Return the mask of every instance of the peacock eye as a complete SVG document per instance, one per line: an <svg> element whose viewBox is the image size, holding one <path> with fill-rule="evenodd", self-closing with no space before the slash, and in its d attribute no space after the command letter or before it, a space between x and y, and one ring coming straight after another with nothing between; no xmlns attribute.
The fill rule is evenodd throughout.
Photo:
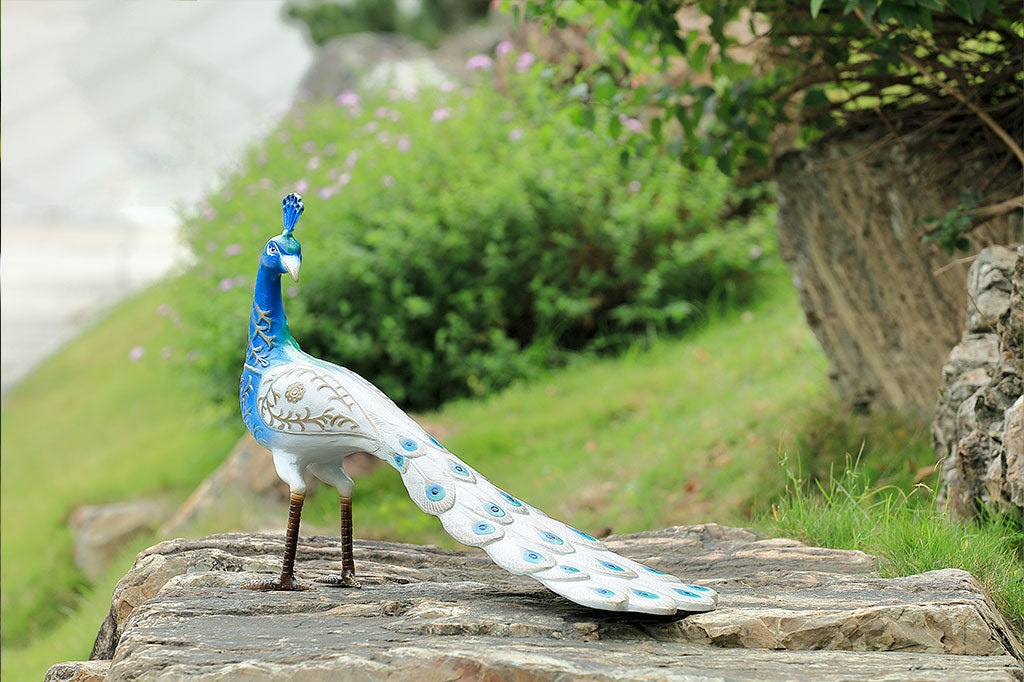
<svg viewBox="0 0 1024 682"><path fill-rule="evenodd" d="M276 255L278 252L278 247L273 243L272 243L268 245L268 249L267 250L269 255Z"/></svg>

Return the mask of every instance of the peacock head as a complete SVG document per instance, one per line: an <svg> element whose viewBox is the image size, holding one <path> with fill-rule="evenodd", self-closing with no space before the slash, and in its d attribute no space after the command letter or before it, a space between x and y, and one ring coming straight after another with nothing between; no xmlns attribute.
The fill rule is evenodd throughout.
<svg viewBox="0 0 1024 682"><path fill-rule="evenodd" d="M299 271L301 263L301 244L291 235L304 209L301 197L298 193L289 193L282 201L284 220L284 229L281 235L274 236L267 243L261 257L261 265L275 272L290 274L294 280L298 281Z"/></svg>

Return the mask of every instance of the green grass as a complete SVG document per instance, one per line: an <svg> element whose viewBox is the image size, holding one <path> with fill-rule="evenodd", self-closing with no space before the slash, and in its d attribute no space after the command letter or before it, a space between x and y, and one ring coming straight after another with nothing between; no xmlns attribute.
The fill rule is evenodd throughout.
<svg viewBox="0 0 1024 682"><path fill-rule="evenodd" d="M959 568L970 572L977 578L1018 633L1024 635L1024 531L1019 523L1005 517L995 516L964 524L949 521L936 506L934 492L923 484L909 490L895 486L876 486L859 462L848 461L844 467L816 484L810 484L797 473L790 473L786 493L756 525L775 535L794 537L813 545L860 550L879 557L879 572L886 577L904 576L944 568Z"/></svg>
<svg viewBox="0 0 1024 682"><path fill-rule="evenodd" d="M238 427L227 419L228 410L210 405L194 380L182 370L185 348L175 347L176 330L174 314L160 315L161 305L174 301L178 283L169 281L119 307L101 323L68 346L12 391L3 408L0 513L2 572L2 630L4 650L27 641L65 616L86 582L71 562L71 538L65 520L76 505L159 495L180 501L215 467L238 435ZM129 350L140 344L147 352L138 362L129 361ZM162 349L170 347L171 359L161 357Z"/></svg>
<svg viewBox="0 0 1024 682"><path fill-rule="evenodd" d="M746 310L714 315L692 334L612 358L586 358L482 400L457 401L422 419L443 442L500 486L556 516L594 533L621 532L707 521L747 526L777 502L788 481L777 454L786 451L817 479L828 481L829 466L864 448L863 462L875 480L909 491L919 470L934 461L924 422L898 415L852 416L836 406L826 380L827 363L807 327L786 274L780 269L765 277L759 299ZM3 679L39 679L51 662L87 656L116 580L151 538L138 538L94 587L71 567L71 542L64 521L74 505L152 495L181 499L219 462L242 431L232 406L214 407L179 358L189 349L173 347L174 359L163 359L159 350L179 339L173 313L160 315L162 304L174 306L180 286L171 280L129 302L50 361L10 396L3 413ZM384 467L357 481L354 512L358 536L453 545L435 520L414 507L394 470ZM811 535L807 524L771 527L821 544L839 546L865 538L840 532L838 517ZM337 517L337 495L323 488L307 503L303 523L333 528ZM198 530L235 530L230 509ZM139 344L148 350L142 361L128 362L128 351ZM989 586L992 566L977 564L977 576ZM958 565L938 551L933 565ZM893 564L893 571L912 571L914 565ZM985 545L978 556L994 556Z"/></svg>

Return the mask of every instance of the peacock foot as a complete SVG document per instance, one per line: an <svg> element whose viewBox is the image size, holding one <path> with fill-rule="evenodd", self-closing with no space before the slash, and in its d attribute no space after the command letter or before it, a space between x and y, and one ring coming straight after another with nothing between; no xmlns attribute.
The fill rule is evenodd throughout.
<svg viewBox="0 0 1024 682"><path fill-rule="evenodd" d="M240 586L244 589L259 590L290 591L300 591L314 589L311 585L296 580L290 576L286 578L282 576L274 578L257 579L245 582Z"/></svg>
<svg viewBox="0 0 1024 682"><path fill-rule="evenodd" d="M344 572L341 574L332 574L320 577L314 579L316 582L332 586L345 587L360 588L361 584L356 578L354 572Z"/></svg>

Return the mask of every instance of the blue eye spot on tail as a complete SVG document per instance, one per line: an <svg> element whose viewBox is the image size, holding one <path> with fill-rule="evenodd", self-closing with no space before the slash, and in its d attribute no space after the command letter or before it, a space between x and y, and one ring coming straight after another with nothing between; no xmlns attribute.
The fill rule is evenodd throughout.
<svg viewBox="0 0 1024 682"><path fill-rule="evenodd" d="M521 507L522 503L515 498L508 494L502 491L499 491L499 494L508 502L514 506Z"/></svg>
<svg viewBox="0 0 1024 682"><path fill-rule="evenodd" d="M433 437L432 436L428 436L429 439L432 444L444 450L448 450L442 444Z"/></svg>
<svg viewBox="0 0 1024 682"><path fill-rule="evenodd" d="M446 493L443 487L437 484L431 484L426 487L426 495L429 500L434 501L439 501L445 499Z"/></svg>
<svg viewBox="0 0 1024 682"><path fill-rule="evenodd" d="M698 591L702 592L706 592L710 590L707 588L695 585L686 585L687 588Z"/></svg>
<svg viewBox="0 0 1024 682"><path fill-rule="evenodd" d="M394 454L393 459L393 464L396 468L400 469L404 463L404 456L398 454Z"/></svg>
<svg viewBox="0 0 1024 682"><path fill-rule="evenodd" d="M484 522L479 522L474 525L473 530L475 534L480 535L487 535L493 533L495 529L491 524Z"/></svg>
<svg viewBox="0 0 1024 682"><path fill-rule="evenodd" d="M469 476L469 472L467 468L460 464L454 462L450 462L449 465L450 469L456 474L464 477Z"/></svg>
<svg viewBox="0 0 1024 682"><path fill-rule="evenodd" d="M610 562L602 561L599 563L604 567L609 570L620 572L624 572L624 569L616 564Z"/></svg>
<svg viewBox="0 0 1024 682"><path fill-rule="evenodd" d="M655 599L659 596L653 593L638 589L633 589L632 592L638 596L649 599Z"/></svg>
<svg viewBox="0 0 1024 682"><path fill-rule="evenodd" d="M674 591L679 594L688 597L694 598L698 598L698 595L695 593L684 589L678 588L674 588Z"/></svg>
<svg viewBox="0 0 1024 682"><path fill-rule="evenodd" d="M402 448L410 452L418 450L418 445L414 440L410 439L404 439L401 443Z"/></svg>
<svg viewBox="0 0 1024 682"><path fill-rule="evenodd" d="M539 534L547 542L556 545L560 545L564 544L562 539L554 533L544 531Z"/></svg>
<svg viewBox="0 0 1024 682"><path fill-rule="evenodd" d="M601 596L609 597L615 595L614 591L606 588L594 588L595 593Z"/></svg>
<svg viewBox="0 0 1024 682"><path fill-rule="evenodd" d="M646 566L642 567L647 571L653 574L660 575L669 575L666 573Z"/></svg>
<svg viewBox="0 0 1024 682"><path fill-rule="evenodd" d="M581 572L576 568L572 566L564 565L560 567L563 572L570 574L575 574Z"/></svg>
<svg viewBox="0 0 1024 682"><path fill-rule="evenodd" d="M537 564L541 563L545 561L545 557L537 552L528 550L523 552L523 558L529 563L533 564Z"/></svg>
<svg viewBox="0 0 1024 682"><path fill-rule="evenodd" d="M592 536L577 529L573 528L571 530L577 534L585 539L592 541L597 541L597 539Z"/></svg>
<svg viewBox="0 0 1024 682"><path fill-rule="evenodd" d="M495 517L500 518L506 515L505 511L499 506L493 503L488 503L485 507L488 513Z"/></svg>

